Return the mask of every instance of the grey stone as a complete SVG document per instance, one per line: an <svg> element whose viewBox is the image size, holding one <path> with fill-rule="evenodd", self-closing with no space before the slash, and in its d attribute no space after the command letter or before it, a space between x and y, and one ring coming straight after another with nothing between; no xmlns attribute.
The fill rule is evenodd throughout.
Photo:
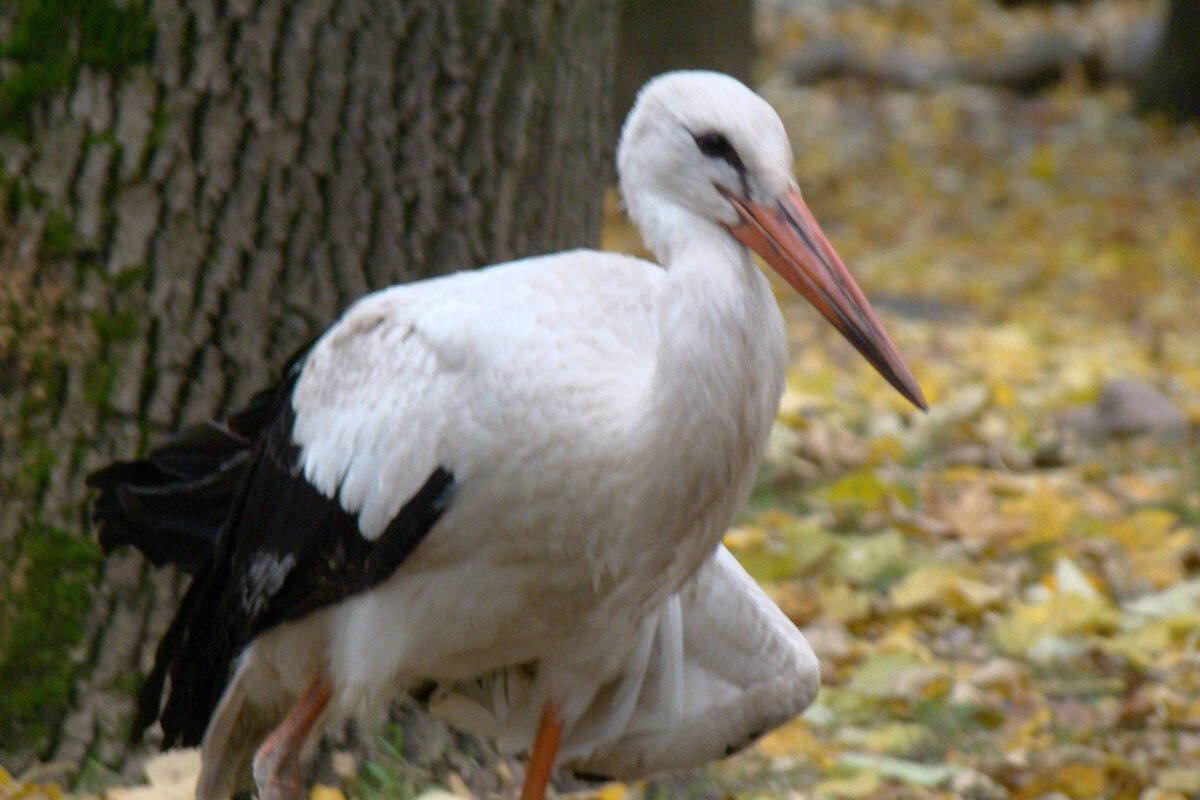
<svg viewBox="0 0 1200 800"><path fill-rule="evenodd" d="M1164 393L1150 384L1131 378L1117 378L1106 383L1096 404L1075 409L1063 416L1060 421L1063 428L1091 438L1131 436L1150 433L1165 435L1183 434L1188 425L1187 415Z"/></svg>

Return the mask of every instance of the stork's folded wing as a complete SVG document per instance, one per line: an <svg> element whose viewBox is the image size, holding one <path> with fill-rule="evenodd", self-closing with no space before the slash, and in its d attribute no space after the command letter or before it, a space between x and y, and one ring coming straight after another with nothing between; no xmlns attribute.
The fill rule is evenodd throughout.
<svg viewBox="0 0 1200 800"><path fill-rule="evenodd" d="M816 657L798 629L773 603L723 546L706 564L641 627L639 646L618 677L599 687L563 738L559 762L577 772L626 779L658 772L689 768L733 753L800 712L815 698L820 680ZM433 713L459 728L496 739L502 749L528 747L536 721L538 684L536 664L500 670L477 680L441 686L430 701Z"/></svg>

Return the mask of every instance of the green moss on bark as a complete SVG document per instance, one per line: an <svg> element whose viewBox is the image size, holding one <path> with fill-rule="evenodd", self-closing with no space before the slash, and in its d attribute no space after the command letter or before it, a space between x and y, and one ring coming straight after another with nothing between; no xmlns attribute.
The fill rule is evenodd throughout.
<svg viewBox="0 0 1200 800"><path fill-rule="evenodd" d="M49 526L35 524L21 539L18 552L14 554L9 582L0 592L0 685L6 688L0 695L0 739L31 743L43 741L51 734L50 724L69 701L74 667L65 655L80 639L101 559L96 545Z"/></svg>
<svg viewBox="0 0 1200 800"><path fill-rule="evenodd" d="M116 72L149 58L153 45L154 29L147 4L142 1L120 6L110 0L8 0L9 12L16 15L8 40L0 45L0 57L11 63L12 69L0 84L0 130L32 138L33 111L48 97L72 84L81 67L91 67Z"/></svg>

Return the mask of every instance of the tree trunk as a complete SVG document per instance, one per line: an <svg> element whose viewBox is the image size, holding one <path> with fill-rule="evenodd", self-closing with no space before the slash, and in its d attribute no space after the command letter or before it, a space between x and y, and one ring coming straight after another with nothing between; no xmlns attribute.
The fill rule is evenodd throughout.
<svg viewBox="0 0 1200 800"><path fill-rule="evenodd" d="M1175 119L1200 119L1200 0L1171 0L1168 10L1161 39L1153 57L1134 81L1134 88L1140 110L1160 110Z"/></svg>
<svg viewBox="0 0 1200 800"><path fill-rule="evenodd" d="M85 529L85 474L114 458L130 456L182 424L227 413L264 384L292 350L327 326L354 298L390 283L598 241L609 114L616 13L615 0L153 0L146 5L42 0L76 16L36 19L21 2L0 9L1 107L7 98L26 124L0 131L5 309L0 320L0 381L4 433L0 446L0 615L0 762L17 771L36 759L121 766L135 676L145 673L179 594L180 578L124 552L102 562ZM152 46L106 52L90 16L109 9L128 15L102 32L128 37L136 23L152 31ZM73 62L61 76L45 56L61 41ZM58 38L21 49L44 22Z"/></svg>
<svg viewBox="0 0 1200 800"><path fill-rule="evenodd" d="M620 5L618 32L617 84L614 100L614 124L619 126L632 105L638 90L649 78L666 71L678 69L708 69L728 73L745 82L750 81L755 49L753 41L752 0L627 0Z"/></svg>

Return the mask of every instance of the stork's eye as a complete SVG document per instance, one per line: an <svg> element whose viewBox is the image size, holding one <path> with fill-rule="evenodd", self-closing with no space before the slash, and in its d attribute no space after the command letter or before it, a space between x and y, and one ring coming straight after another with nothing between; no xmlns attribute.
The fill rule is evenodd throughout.
<svg viewBox="0 0 1200 800"><path fill-rule="evenodd" d="M726 137L720 133L710 132L693 136L701 153L707 157L716 159L717 158L724 160L740 172L744 172L745 168L738 154Z"/></svg>
<svg viewBox="0 0 1200 800"><path fill-rule="evenodd" d="M710 132L694 136L696 143L702 154L708 157L725 159L731 155L736 155L736 152L726 137L716 132Z"/></svg>

